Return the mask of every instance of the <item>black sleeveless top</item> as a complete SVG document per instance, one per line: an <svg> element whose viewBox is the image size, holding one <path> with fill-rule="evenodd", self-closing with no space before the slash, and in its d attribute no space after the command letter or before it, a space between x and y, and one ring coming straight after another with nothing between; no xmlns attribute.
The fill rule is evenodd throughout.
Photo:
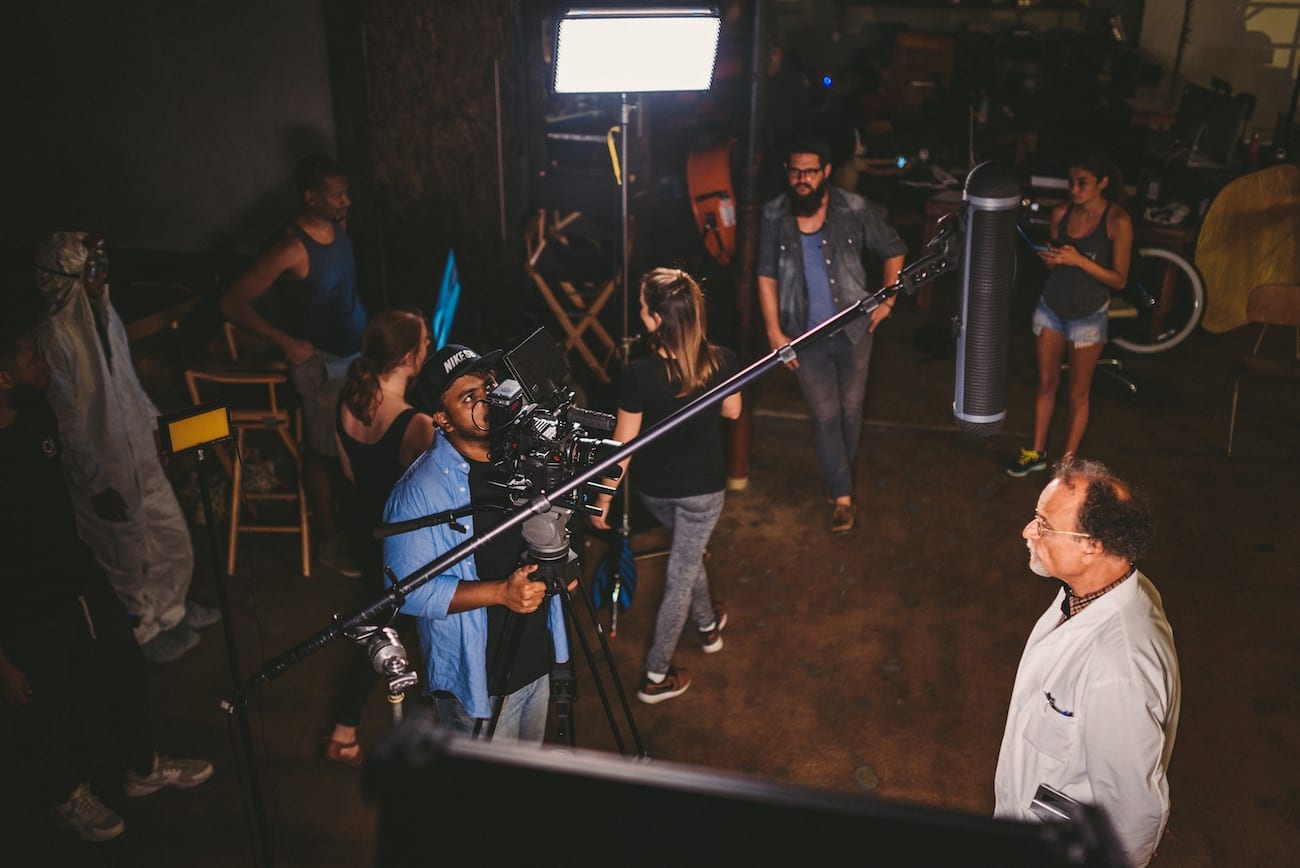
<svg viewBox="0 0 1300 868"><path fill-rule="evenodd" d="M1109 303L1111 289L1076 266L1057 266L1051 272L1045 284L1042 296L1044 303L1061 319L1075 319L1085 317L1102 309ZM1059 225L1058 246L1071 244L1083 255L1105 268L1110 268L1113 260L1113 243L1106 233L1107 219L1112 203L1108 202L1093 232L1083 238L1073 238L1067 232L1073 204L1067 207Z"/></svg>
<svg viewBox="0 0 1300 868"><path fill-rule="evenodd" d="M362 565L368 574L380 568L382 561L382 541L373 539L372 528L382 522L383 511L389 495L396 482L404 473L407 466L401 462L400 451L404 435L417 411L408 407L395 418L377 442L372 444L364 443L354 439L343 430L340 406L340 412L336 414L336 430L353 472L356 491L356 513L358 524L358 540L363 542L364 560Z"/></svg>

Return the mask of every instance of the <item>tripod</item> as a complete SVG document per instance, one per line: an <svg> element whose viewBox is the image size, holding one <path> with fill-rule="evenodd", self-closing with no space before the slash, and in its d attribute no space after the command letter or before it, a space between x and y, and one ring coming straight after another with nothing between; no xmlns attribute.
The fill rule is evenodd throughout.
<svg viewBox="0 0 1300 868"><path fill-rule="evenodd" d="M571 536L568 526L574 510L561 504L551 504L545 511L533 514L524 520L522 530L527 562L539 564L534 579L547 582L547 598L560 597L565 632L576 636L593 677L618 750L625 755L627 750L591 646L585 633L577 627L569 585L580 581L580 563L570 544ZM473 737L494 737L512 671L517 661L528 617L545 617L536 613L526 616L507 610L500 640L488 665L489 696L493 698L490 718L477 720L473 728ZM575 740L571 727L572 704L576 696L576 679L567 660L553 669L551 676L551 702L556 711L557 737L573 746ZM375 537L383 538L439 524L447 524L457 532L468 533L468 527L457 520L476 513L508 511L505 507L495 504L480 504L386 525L375 530ZM597 635L639 758L646 754L625 692L613 664L613 658L590 597L583 591L578 594L584 600L590 620ZM509 521L483 532L482 540L494 539L510 525ZM390 593L397 591L399 584L390 571L394 587ZM487 723L486 735L482 732L485 719Z"/></svg>
<svg viewBox="0 0 1300 868"><path fill-rule="evenodd" d="M578 588L611 675L638 757L646 757L646 751L635 722L627 696L616 670L606 637L590 597L582 587L580 561L570 545L571 535L568 526L574 510L557 503L544 513L530 517L523 522L523 534L527 549L527 561L538 564L533 578L547 583L547 599L559 598L566 633L576 636L593 679L618 750L626 756L627 750L590 643L585 633L577 627L570 585ZM518 661L523 631L523 617L512 611L507 613L502 641L489 668L489 692L492 697L493 711L487 730L488 739L495 734L511 672ZM556 709L557 737L571 746L576 745L576 737L572 730L572 704L576 697L576 679L567 660L552 673L552 702Z"/></svg>

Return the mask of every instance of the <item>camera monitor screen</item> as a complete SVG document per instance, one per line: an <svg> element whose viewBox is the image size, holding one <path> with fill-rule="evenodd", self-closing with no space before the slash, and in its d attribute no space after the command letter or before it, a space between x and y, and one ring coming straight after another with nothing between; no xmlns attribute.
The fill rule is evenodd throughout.
<svg viewBox="0 0 1300 868"><path fill-rule="evenodd" d="M534 403L548 399L558 391L568 378L570 370L563 348L544 328L538 328L513 349L504 354L504 361L511 377L521 384L529 402Z"/></svg>

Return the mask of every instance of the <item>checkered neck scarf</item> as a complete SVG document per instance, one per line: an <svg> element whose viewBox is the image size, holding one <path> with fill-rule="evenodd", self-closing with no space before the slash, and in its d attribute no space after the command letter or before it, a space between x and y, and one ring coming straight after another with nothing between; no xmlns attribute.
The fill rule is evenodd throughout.
<svg viewBox="0 0 1300 868"><path fill-rule="evenodd" d="M1118 586L1131 576L1133 572L1133 568L1131 564L1129 568L1124 574L1108 585L1096 591L1080 596L1075 596L1068 585L1063 584L1065 595L1061 603L1062 622L1076 615L1093 602Z"/></svg>

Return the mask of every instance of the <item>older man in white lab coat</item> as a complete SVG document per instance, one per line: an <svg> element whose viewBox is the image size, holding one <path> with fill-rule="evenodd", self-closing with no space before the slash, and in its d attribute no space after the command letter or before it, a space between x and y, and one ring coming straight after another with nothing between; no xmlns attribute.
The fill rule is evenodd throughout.
<svg viewBox="0 0 1300 868"><path fill-rule="evenodd" d="M1059 580L1063 586L1031 632L1017 672L995 777L996 816L1024 820L1036 818L1031 805L1039 785L1049 786L1077 801L1102 807L1130 864L1147 866L1166 826L1170 808L1167 774L1179 717L1180 675L1172 633L1154 585L1134 565L1149 540L1151 523L1144 500L1100 463L1067 458L1039 497L1035 515L1023 531L1032 572Z"/></svg>
<svg viewBox="0 0 1300 868"><path fill-rule="evenodd" d="M37 336L52 375L47 397L56 414L64 450L64 466L81 537L90 546L134 622L135 635L147 659L157 663L175 660L199 643L196 629L220 621L220 612L186 599L193 572L193 552L188 526L158 456L155 433L158 410L140 384L131 360L124 326L110 302L102 238L82 232L56 232L37 247L35 279L48 307Z"/></svg>

